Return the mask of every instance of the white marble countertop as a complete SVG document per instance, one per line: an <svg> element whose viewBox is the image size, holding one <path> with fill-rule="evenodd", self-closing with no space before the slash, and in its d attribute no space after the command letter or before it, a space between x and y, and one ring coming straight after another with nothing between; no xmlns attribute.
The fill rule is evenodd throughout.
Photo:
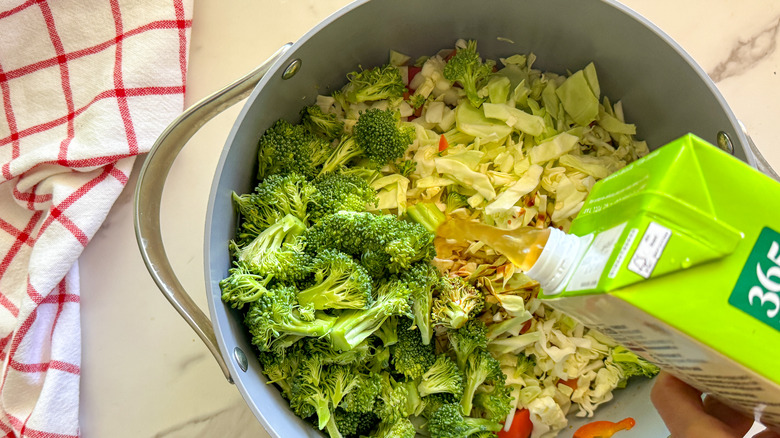
<svg viewBox="0 0 780 438"><path fill-rule="evenodd" d="M267 437L234 386L226 382L209 352L158 291L142 263L133 234L132 203L136 179L132 179L80 260L83 337L81 427L85 438L104 437ZM780 33L780 1L767 0L623 0L625 4L643 14L671 36L709 73L737 116L742 120L770 163L780 170L780 148L775 131L780 113L780 52L776 51ZM333 11L346 4L348 0L196 0L195 4L186 101L188 106L248 71L287 41L293 41ZM186 146L170 173L163 201L162 230L173 265L184 285L203 309L207 309L202 258L203 226L209 189L220 150L240 109L236 106L211 121Z"/></svg>

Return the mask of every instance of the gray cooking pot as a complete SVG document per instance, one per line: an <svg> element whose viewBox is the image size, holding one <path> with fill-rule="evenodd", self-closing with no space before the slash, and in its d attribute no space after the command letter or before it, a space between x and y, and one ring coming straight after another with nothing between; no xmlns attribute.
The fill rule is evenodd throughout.
<svg viewBox="0 0 780 438"><path fill-rule="evenodd" d="M417 57L452 46L457 38L477 39L481 56L494 59L512 54L534 52L538 57L536 68L560 73L581 68L594 60L604 95L623 101L626 118L637 126L638 136L654 148L691 131L756 167L769 170L710 79L674 41L645 19L612 0L362 0L352 3L316 26L295 44L285 46L260 68L184 112L162 135L149 154L139 176L135 205L136 236L146 265L160 289L209 347L229 381L234 382L253 412L273 437L320 436L319 432L293 415L273 384L267 386L238 313L222 303L218 282L226 276L231 263L226 244L233 237L237 219L231 204L231 192L245 193L253 189L258 138L279 117L295 122L302 105L312 103L318 94L328 94L345 84L345 73L358 68L386 63L389 48ZM205 272L211 321L198 309L179 283L166 257L160 233L159 218L163 184L177 153L200 125L253 90L231 132L221 156L211 190L206 221ZM665 437L665 428L653 411L648 396L651 382L638 382L625 391L616 391L616 400L600 408L596 417L617 420L631 415L639 421L633 436ZM594 419L571 422L574 426ZM574 427L561 433L570 436Z"/></svg>

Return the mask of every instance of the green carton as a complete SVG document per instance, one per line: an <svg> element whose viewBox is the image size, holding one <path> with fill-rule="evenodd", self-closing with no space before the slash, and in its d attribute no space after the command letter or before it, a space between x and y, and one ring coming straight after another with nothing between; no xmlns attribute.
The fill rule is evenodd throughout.
<svg viewBox="0 0 780 438"><path fill-rule="evenodd" d="M694 135L687 135L657 150L596 184L571 228L571 234L582 237L578 257L568 277L557 288L545 290L542 296L551 305L598 329L682 379L740 409L756 415L764 424L780 424L780 184Z"/></svg>

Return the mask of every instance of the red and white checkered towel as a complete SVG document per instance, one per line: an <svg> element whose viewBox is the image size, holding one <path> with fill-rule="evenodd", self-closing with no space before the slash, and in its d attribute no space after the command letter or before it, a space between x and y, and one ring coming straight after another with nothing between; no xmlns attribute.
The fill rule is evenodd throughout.
<svg viewBox="0 0 780 438"><path fill-rule="evenodd" d="M0 5L0 361L0 435L7 437L79 437L80 311L78 257L99 227L126 183L136 155L147 151L167 124L182 111L187 60L192 0L1 0ZM111 279L106 279L106 293L110 293Z"/></svg>

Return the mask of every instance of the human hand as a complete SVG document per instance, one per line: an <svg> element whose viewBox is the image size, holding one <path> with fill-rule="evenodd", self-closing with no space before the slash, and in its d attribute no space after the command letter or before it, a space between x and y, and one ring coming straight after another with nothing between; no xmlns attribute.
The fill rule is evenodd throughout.
<svg viewBox="0 0 780 438"><path fill-rule="evenodd" d="M748 432L753 424L752 419L720 402L713 397L706 396L702 400L702 393L684 382L665 372L661 372L657 377L651 393L651 400L670 432L672 438L741 438ZM780 438L780 434L767 430L754 435L754 438Z"/></svg>

